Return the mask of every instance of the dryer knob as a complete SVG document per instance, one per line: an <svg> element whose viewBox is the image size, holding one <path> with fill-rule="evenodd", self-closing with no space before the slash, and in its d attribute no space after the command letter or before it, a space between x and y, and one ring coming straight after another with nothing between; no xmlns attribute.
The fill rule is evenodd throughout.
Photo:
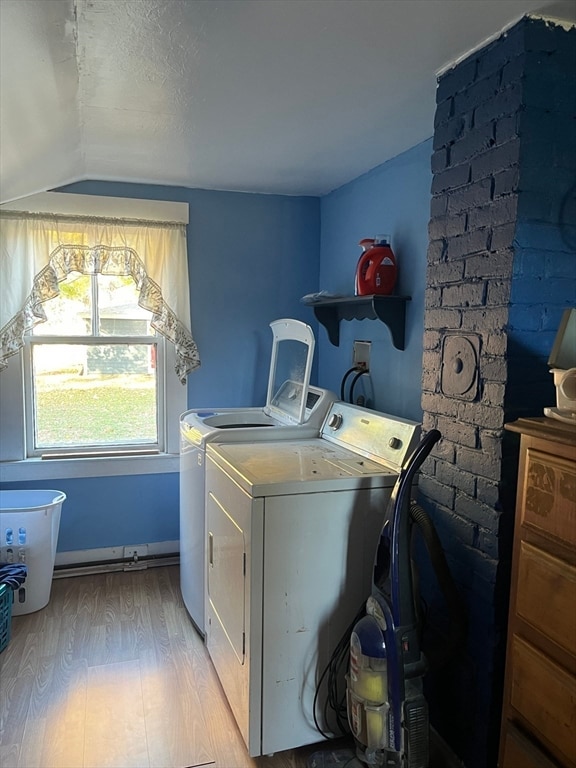
<svg viewBox="0 0 576 768"><path fill-rule="evenodd" d="M334 430L339 429L342 424L343 419L342 414L338 413L333 413L330 418L328 422L328 426Z"/></svg>
<svg viewBox="0 0 576 768"><path fill-rule="evenodd" d="M396 450L400 448L402 444L402 442L399 438L395 437L391 437L388 443L389 447L392 449Z"/></svg>

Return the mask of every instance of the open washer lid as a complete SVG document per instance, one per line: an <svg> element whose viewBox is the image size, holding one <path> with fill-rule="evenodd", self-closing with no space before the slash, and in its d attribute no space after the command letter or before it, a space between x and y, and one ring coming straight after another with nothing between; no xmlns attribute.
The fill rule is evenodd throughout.
<svg viewBox="0 0 576 768"><path fill-rule="evenodd" d="M285 424L303 424L305 417L308 392L315 344L314 335L311 327L299 320L283 318L269 323L273 333L273 343L266 404L264 410L266 414Z"/></svg>

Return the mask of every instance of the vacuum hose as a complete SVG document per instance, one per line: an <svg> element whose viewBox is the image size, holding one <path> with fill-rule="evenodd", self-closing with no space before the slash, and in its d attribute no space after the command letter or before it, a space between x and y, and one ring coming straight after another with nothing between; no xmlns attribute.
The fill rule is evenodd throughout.
<svg viewBox="0 0 576 768"><path fill-rule="evenodd" d="M448 607L450 618L450 635L441 653L440 651L432 659L428 651L427 656L431 668L440 669L452 658L454 653L464 642L467 632L467 615L464 603L457 589L448 566L439 537L431 519L422 507L417 502L412 501L410 507L410 519L417 524L421 532L438 582Z"/></svg>

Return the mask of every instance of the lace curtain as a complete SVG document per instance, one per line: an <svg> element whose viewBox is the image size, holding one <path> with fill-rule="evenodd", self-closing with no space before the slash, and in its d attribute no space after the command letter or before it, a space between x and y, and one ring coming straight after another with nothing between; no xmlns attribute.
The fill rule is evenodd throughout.
<svg viewBox="0 0 576 768"><path fill-rule="evenodd" d="M190 330L189 289L185 225L93 218L1 212L0 220L0 370L6 367L6 358L17 353L24 344L24 336L37 324L47 319L42 303L59 295L59 284L70 273L132 276L139 293L139 305L152 313L151 326L175 346L177 360L175 370L180 382L185 383L187 374L200 365L198 351Z"/></svg>

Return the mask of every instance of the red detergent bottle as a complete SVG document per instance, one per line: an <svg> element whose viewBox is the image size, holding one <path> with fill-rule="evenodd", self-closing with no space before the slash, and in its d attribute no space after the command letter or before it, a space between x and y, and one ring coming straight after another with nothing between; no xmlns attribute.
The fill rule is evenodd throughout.
<svg viewBox="0 0 576 768"><path fill-rule="evenodd" d="M390 237L386 235L380 235L375 238L366 238L360 241L359 245L363 248L363 252L359 259L356 272L355 289L355 294L359 296L370 295L390 295L395 287L397 276L397 262L390 245Z"/></svg>

